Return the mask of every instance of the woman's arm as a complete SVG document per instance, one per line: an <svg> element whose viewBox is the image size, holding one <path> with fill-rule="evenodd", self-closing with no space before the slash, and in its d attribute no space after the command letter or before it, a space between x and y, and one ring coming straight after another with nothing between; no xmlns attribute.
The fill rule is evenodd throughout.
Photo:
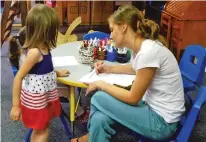
<svg viewBox="0 0 206 142"><path fill-rule="evenodd" d="M128 74L136 74L136 73L133 69L131 64L121 65L109 65L103 63L103 62L99 62L95 64L95 67L97 74L100 73L113 73Z"/></svg>
<svg viewBox="0 0 206 142"><path fill-rule="evenodd" d="M109 72L109 73L113 73L126 74L134 74L132 75L136 74L136 73L132 67L132 65L131 64L127 64L125 65L111 65Z"/></svg>
<svg viewBox="0 0 206 142"><path fill-rule="evenodd" d="M100 81L94 82L93 86L95 84L96 84L96 88L101 89L119 100L125 103L132 105L136 105L141 99L145 93L147 89L151 83L153 79L154 75L156 71L156 68L145 68L137 71L135 80L130 91L118 87L107 83L106 82ZM88 88L87 95L89 91L90 90L95 89L95 87L91 88Z"/></svg>
<svg viewBox="0 0 206 142"><path fill-rule="evenodd" d="M23 78L24 78L35 64L41 60L41 55L38 49L30 49L28 53L25 61L18 72L17 73L17 74L14 79L13 88L12 95L13 93L12 102L12 109L15 108L19 108L20 106L20 101L21 87ZM14 120L18 120L18 119L19 116L16 116L20 114L15 114L15 112L13 111L11 111L11 118Z"/></svg>

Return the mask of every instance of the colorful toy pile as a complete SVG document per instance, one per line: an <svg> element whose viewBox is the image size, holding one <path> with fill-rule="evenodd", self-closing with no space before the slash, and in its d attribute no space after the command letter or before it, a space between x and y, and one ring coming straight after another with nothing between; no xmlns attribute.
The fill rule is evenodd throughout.
<svg viewBox="0 0 206 142"><path fill-rule="evenodd" d="M94 40L90 39L91 40L84 40L83 43L84 43L82 47L79 50L79 61L82 63L87 64L91 64L93 63L95 59L102 60L107 60L111 62L118 61L116 62L124 63L128 62L130 59L131 53L129 52L131 51L126 48L115 48L115 45L113 41L107 38L104 40L100 40L96 38Z"/></svg>

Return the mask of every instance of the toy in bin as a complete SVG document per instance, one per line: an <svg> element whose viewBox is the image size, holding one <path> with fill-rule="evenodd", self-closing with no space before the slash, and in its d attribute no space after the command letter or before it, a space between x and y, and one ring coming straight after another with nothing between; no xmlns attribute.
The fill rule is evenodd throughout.
<svg viewBox="0 0 206 142"><path fill-rule="evenodd" d="M110 42L109 40L106 47L107 53L107 60L111 62L117 61L116 60L117 53L116 50L114 46L114 42L110 40Z"/></svg>
<svg viewBox="0 0 206 142"><path fill-rule="evenodd" d="M129 49L128 51L128 49L124 47L125 48L118 48L117 51L117 56L116 61L120 63L126 63L130 60L131 56L131 53Z"/></svg>
<svg viewBox="0 0 206 142"><path fill-rule="evenodd" d="M100 60L105 60L106 54L106 48L105 50L106 41L105 40L101 40L99 43L99 47L97 49L97 59Z"/></svg>

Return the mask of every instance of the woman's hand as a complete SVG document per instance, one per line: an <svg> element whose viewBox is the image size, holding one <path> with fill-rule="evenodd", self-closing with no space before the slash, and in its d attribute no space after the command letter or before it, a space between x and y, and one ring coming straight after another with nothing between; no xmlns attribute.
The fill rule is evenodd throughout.
<svg viewBox="0 0 206 142"><path fill-rule="evenodd" d="M18 106L13 106L11 110L10 115L11 120L16 121L20 120L21 110L22 109Z"/></svg>
<svg viewBox="0 0 206 142"><path fill-rule="evenodd" d="M68 70L57 70L56 73L57 73L57 77L68 77L70 73Z"/></svg>
<svg viewBox="0 0 206 142"><path fill-rule="evenodd" d="M102 73L109 73L111 66L103 64L105 63L103 62L97 62L95 65L95 69L97 74Z"/></svg>
<svg viewBox="0 0 206 142"><path fill-rule="evenodd" d="M104 82L105 81L97 80L99 81L95 81L89 84L88 88L87 88L85 96L86 96L91 92L96 90L100 88L100 87Z"/></svg>

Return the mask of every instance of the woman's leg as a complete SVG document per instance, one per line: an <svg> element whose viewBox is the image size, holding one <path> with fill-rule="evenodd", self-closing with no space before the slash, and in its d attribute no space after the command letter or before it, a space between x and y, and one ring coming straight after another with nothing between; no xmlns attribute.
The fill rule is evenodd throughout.
<svg viewBox="0 0 206 142"><path fill-rule="evenodd" d="M116 122L108 116L103 113L102 112L97 110L93 105L91 105L91 109L90 114L88 125L89 133L89 142L109 142L110 138L111 140L111 135L114 135L116 132L110 126Z"/></svg>
<svg viewBox="0 0 206 142"><path fill-rule="evenodd" d="M177 123L173 124L167 124L162 117L161 117L152 110L149 106L142 102L141 102L136 106L132 106L124 103L116 99L110 95L102 91L99 91L92 97L91 102L91 108L90 119L88 124L89 134L89 141L92 142L96 142L96 139L106 142L109 141L110 136L108 136L115 133L115 131L109 126L116 121L138 133L149 138L156 139L158 140L167 138L175 132L177 125Z"/></svg>
<svg viewBox="0 0 206 142"><path fill-rule="evenodd" d="M48 142L48 137L49 131L48 127L43 130L33 130L32 133L31 138L31 142Z"/></svg>

